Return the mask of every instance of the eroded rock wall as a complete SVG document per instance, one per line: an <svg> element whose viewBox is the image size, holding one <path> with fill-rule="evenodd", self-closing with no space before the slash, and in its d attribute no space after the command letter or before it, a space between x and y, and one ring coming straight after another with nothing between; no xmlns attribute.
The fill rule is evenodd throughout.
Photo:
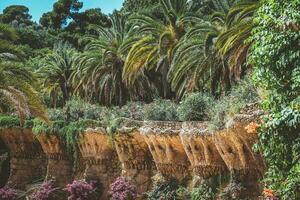
<svg viewBox="0 0 300 200"><path fill-rule="evenodd" d="M62 143L62 139L61 141L58 136L54 135L47 136L47 135L42 134L37 137L42 147L42 148L48 159L47 166L46 180L53 180L56 185L63 188L72 180L73 165L72 164L72 156L68 155L66 146Z"/></svg>
<svg viewBox="0 0 300 200"><path fill-rule="evenodd" d="M86 165L84 177L87 181L98 181L102 187L102 194L100 198L102 200L109 199L109 191L110 185L114 182L117 177L121 175L121 165L118 159L117 154L115 150L109 141L108 135L105 130L106 129L100 128L95 129L89 129L84 133L82 135L79 142L79 148L82 156L85 161Z"/></svg>
<svg viewBox="0 0 300 200"><path fill-rule="evenodd" d="M175 178L180 181L184 180L186 178L190 175L190 165L179 135L181 127L181 123L161 122L149 122L144 125L140 130L143 135L146 142L150 150L152 156L156 165L157 170L166 178Z"/></svg>
<svg viewBox="0 0 300 200"><path fill-rule="evenodd" d="M212 133L208 132L206 123L193 122L185 123L161 122L145 122L140 128L124 129L125 131L118 129L118 134L112 140L104 128L88 129L79 137L78 146L80 151L79 164L75 176L72 176L72 155L67 154L67 148L57 136L38 135L38 139L41 145L34 139L30 130L24 129L0 129L0 136L10 150L11 154L11 174L8 184L19 188L30 182L36 177L43 178L43 167L46 162L43 152L47 155L48 161L46 179L54 179L58 186L64 187L74 179L97 180L102 186L102 195L99 199L104 200L109 199L109 188L118 176L122 175L136 185L140 194L150 189L151 185L151 178L158 172L168 179L174 178L181 182L191 178L191 175L205 179L230 173L232 178L227 188L233 183L241 183L247 189L240 194L240 198L257 196L259 192L259 186L258 182L265 170L265 165L261 155L253 152L252 147L258 138L255 130L257 117L248 117L233 121L226 129Z"/></svg>
<svg viewBox="0 0 300 200"><path fill-rule="evenodd" d="M184 123L182 127L180 135L183 146L191 164L192 169L194 174L205 179L215 176L222 175L228 173L228 169L225 163L219 153L215 144L214 139L214 135L210 133L207 129L207 123L190 122L188 123Z"/></svg>
<svg viewBox="0 0 300 200"><path fill-rule="evenodd" d="M230 126L223 130L216 133L214 141L219 152L222 158L226 164L231 173L231 182L236 182L241 183L245 190L240 194L240 198L251 197L255 197L259 195L260 191L260 187L258 183L262 177L264 173L266 167L263 159L261 155L253 151L252 148L254 144L258 139L256 129L257 127L258 115L253 114L251 115L241 115L236 117L233 121Z"/></svg>
<svg viewBox="0 0 300 200"><path fill-rule="evenodd" d="M137 186L139 194L141 194L149 190L151 186L151 178L155 173L156 167L150 152L148 146L143 137L140 133L138 129L134 129L129 131L124 132L120 131L118 135L116 136L115 141L115 145L118 157L122 165L122 176L126 177L130 181Z"/></svg>
<svg viewBox="0 0 300 200"><path fill-rule="evenodd" d="M4 141L10 152L10 175L7 184L9 187L13 187L19 189L23 189L26 185L38 180L45 175L46 164L46 160L41 147L38 141L34 137L30 129L13 128L9 129L0 129L0 138Z"/></svg>

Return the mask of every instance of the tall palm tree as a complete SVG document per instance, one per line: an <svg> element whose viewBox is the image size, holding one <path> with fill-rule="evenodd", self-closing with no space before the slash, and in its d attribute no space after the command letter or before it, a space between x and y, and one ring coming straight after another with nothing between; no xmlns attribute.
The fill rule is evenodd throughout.
<svg viewBox="0 0 300 200"><path fill-rule="evenodd" d="M77 55L79 54L77 52L70 44L61 42L54 46L52 53L48 54L41 62L40 67L37 71L37 73L42 80L43 84L44 92L49 94L53 98L52 101L55 107L57 98L61 93L62 97L63 103L66 103L72 95L74 89L70 81L71 75L75 67Z"/></svg>
<svg viewBox="0 0 300 200"><path fill-rule="evenodd" d="M159 72L154 75L160 79L155 83L160 83L156 86L162 85L160 90L163 97L170 97L170 86L167 79L167 75L174 51L175 46L184 35L187 27L189 23L188 19L193 18L192 9L196 9L186 0L160 0L160 5L164 12L164 19L158 19L152 16L145 14L135 14L129 18L132 28L138 35L138 41L133 41L132 46L127 56L123 73L124 80L131 85L136 82L138 77L145 74L145 71L151 71Z"/></svg>
<svg viewBox="0 0 300 200"><path fill-rule="evenodd" d="M202 17L194 18L195 23L186 34L176 47L170 70L168 76L171 82L172 89L177 91L177 95L181 96L188 92L195 90L209 90L214 94L219 94L229 89L232 83L242 75L245 70L241 68L245 62L247 51L250 45L245 43L250 34L252 27L252 15L258 5L256 0L251 0L239 1L238 3L228 0L215 0L214 12L208 19Z"/></svg>
<svg viewBox="0 0 300 200"><path fill-rule="evenodd" d="M15 30L6 25L0 24L0 96L1 102L7 103L17 111L22 123L25 118L31 116L31 115L39 117L46 121L49 121L46 112L46 110L38 94L32 85L35 80L33 74L27 70L21 62L16 62L21 60L22 53L16 45L13 45L13 41L18 38Z"/></svg>
<svg viewBox="0 0 300 200"><path fill-rule="evenodd" d="M72 81L76 86L76 91L84 94L84 96L91 100L92 99L97 100L106 105L123 105L130 99L149 99L152 95L150 91L152 89L148 80L145 76L140 77L138 82L129 87L125 83L122 78L122 74L126 55L130 46L130 42L136 39L132 35L132 31L125 26L127 17L122 15L115 11L110 17L112 25L111 28L105 28L97 26L92 27L98 34L97 38L90 37L84 39L89 40L83 54L79 56L78 63L75 71L72 76Z"/></svg>
<svg viewBox="0 0 300 200"><path fill-rule="evenodd" d="M226 21L228 28L227 30L219 35L215 45L218 50L223 57L228 60L230 69L229 68L231 80L239 79L245 70L246 65L245 64L249 49L251 45L247 40L249 38L254 27L253 19L253 15L260 5L258 0L244 0L239 2L231 8L226 17Z"/></svg>

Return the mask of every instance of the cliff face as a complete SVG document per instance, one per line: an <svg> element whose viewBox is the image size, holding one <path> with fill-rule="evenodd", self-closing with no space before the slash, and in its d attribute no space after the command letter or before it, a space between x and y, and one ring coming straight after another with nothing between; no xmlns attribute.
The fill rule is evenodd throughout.
<svg viewBox="0 0 300 200"><path fill-rule="evenodd" d="M46 179L53 178L59 186L63 187L73 179L85 178L87 180L97 180L102 186L102 195L100 199L104 200L109 198L109 188L116 178L122 175L136 185L140 194L148 191L151 187L151 178L158 173L168 179L174 178L183 183L187 183L194 177L200 177L204 180L217 176L232 175L227 188L221 187L227 191L232 183L240 183L246 190L239 193L240 198L257 196L259 192L259 186L258 182L265 170L265 165L261 155L253 152L252 147L257 140L256 126L257 116L247 115L242 115L233 120L228 128L209 134L206 122L187 122L183 123L163 122L145 122L139 127L123 127L117 130L116 136L111 139L104 128L88 129L81 135L78 141L78 147L80 151L79 165L84 174L78 172L77 176L72 176L72 158L67 153L66 148L58 137L42 135L38 136L38 141L34 139L30 129L0 129L0 136L10 150L11 158L11 175L7 185L22 187L29 183L37 177L42 178L45 174L45 163L48 163L47 168ZM44 160L46 155L48 162Z"/></svg>
<svg viewBox="0 0 300 200"><path fill-rule="evenodd" d="M10 152L10 175L7 184L8 186L20 189L23 189L28 184L39 179L45 175L46 164L46 160L41 147L39 143L33 136L32 132L28 129L13 128L11 129L0 129L0 138L3 140Z"/></svg>
<svg viewBox="0 0 300 200"><path fill-rule="evenodd" d="M67 150L62 142L57 136L53 135L49 136L41 134L37 137L41 145L43 150L47 157L48 162L47 167L47 171L46 175L45 180L54 180L55 184L60 187L63 187L72 180L72 158L68 155Z"/></svg>
<svg viewBox="0 0 300 200"><path fill-rule="evenodd" d="M126 177L130 181L137 186L138 191L141 195L144 192L149 190L151 186L151 178L156 172L156 167L147 144L143 137L138 129L134 129L124 132L120 131L120 133L116 136L115 141L115 147L120 161L122 165L122 176Z"/></svg>
<svg viewBox="0 0 300 200"><path fill-rule="evenodd" d="M116 151L109 142L108 136L104 128L100 128L96 129L88 129L81 137L79 143L79 148L83 158L86 164L84 176L85 179L90 181L91 180L96 181L100 183L103 191L100 199L108 199L109 193L108 193L110 185L121 173L120 163L118 159Z"/></svg>
<svg viewBox="0 0 300 200"><path fill-rule="evenodd" d="M190 164L187 156L184 149L179 135L181 126L181 123L172 123L156 122L152 122L146 124L140 129L149 148L155 163L158 171L166 178L175 178L180 181L188 177L190 173Z"/></svg>
<svg viewBox="0 0 300 200"><path fill-rule="evenodd" d="M201 177L205 179L218 175L226 174L228 173L228 169L218 151L217 147L215 143L215 135L208 132L206 123L189 122L191 123L185 123L183 124L180 136L181 136L181 140L192 167L194 174Z"/></svg>

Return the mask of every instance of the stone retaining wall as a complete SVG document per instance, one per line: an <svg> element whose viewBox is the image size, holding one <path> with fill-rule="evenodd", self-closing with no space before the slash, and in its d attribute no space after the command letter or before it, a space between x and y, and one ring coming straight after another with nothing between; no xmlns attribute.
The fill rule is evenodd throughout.
<svg viewBox="0 0 300 200"><path fill-rule="evenodd" d="M58 137L58 136L53 135L49 136L42 134L37 137L39 141L42 146L43 150L46 155L48 160L47 169L47 173L45 179L46 180L53 180L57 186L61 187L65 187L72 179L72 172L73 168L72 161L72 157L67 153L67 149L65 146Z"/></svg>
<svg viewBox="0 0 300 200"><path fill-rule="evenodd" d="M212 177L231 173L232 177L231 182L240 182L248 190L242 193L240 198L257 196L259 191L258 181L262 176L265 170L265 166L262 156L252 151L252 146L257 140L257 133L247 126L257 119L248 117L247 120L234 120L231 126L212 134L208 132L206 123L193 122L185 123L161 122L145 122L140 128L136 127L131 128L125 127L118 129L115 138L110 138L104 128L87 129L80 137L78 144L80 152L79 167L76 173L72 178L72 158L66 152L66 148L55 135L51 136L40 135L38 139L48 159L47 174L46 178L54 178L59 186L63 186L75 179L97 180L102 186L102 192L101 200L109 199L109 187L120 174L125 177L136 185L140 194L150 189L151 185L151 179L156 173L160 173L167 179L174 178L186 184L185 180L191 180L192 176L208 179ZM42 178L42 173L35 170L46 163L40 146L33 137L30 130L24 129L9 129L0 131L0 136L6 143L11 152L11 176L9 180L9 185L21 186L28 183L38 175Z"/></svg>
<svg viewBox="0 0 300 200"><path fill-rule="evenodd" d="M45 175L46 164L46 160L41 147L38 141L34 137L30 129L12 128L14 129L0 129L0 137L5 143L10 152L10 175L8 180L7 185L18 189L23 189L26 185L31 183L39 179Z"/></svg>
<svg viewBox="0 0 300 200"><path fill-rule="evenodd" d="M118 157L122 165L122 176L126 177L126 178L137 186L139 194L141 194L149 190L151 186L151 177L156 173L156 167L150 152L146 143L143 137L137 129L134 129L126 133L122 132L117 135L115 139L115 145Z"/></svg>
<svg viewBox="0 0 300 200"><path fill-rule="evenodd" d="M104 200L109 198L109 192L110 184L112 184L117 177L121 175L121 166L119 161L115 150L112 146L109 141L108 135L105 130L106 129L100 128L95 129L88 129L81 137L79 143L79 148L83 158L85 160L86 164L85 172L84 176L86 180L98 181L102 187L102 194L99 200Z"/></svg>

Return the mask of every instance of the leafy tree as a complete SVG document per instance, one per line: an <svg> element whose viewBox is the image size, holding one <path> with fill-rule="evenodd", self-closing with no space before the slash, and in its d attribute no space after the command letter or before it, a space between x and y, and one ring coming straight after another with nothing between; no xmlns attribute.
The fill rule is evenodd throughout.
<svg viewBox="0 0 300 200"><path fill-rule="evenodd" d="M299 12L300 2L296 0L288 1L281 1L265 0L257 12L257 16L254 21L256 26L253 32L252 40L253 44L250 58L251 62L255 68L255 74L254 79L257 85L266 90L267 97L263 103L264 108L269 112L265 115L264 122L259 131L259 142L256 147L263 153L268 165L268 169L264 179L271 189L277 192L283 200L295 200L300 198L300 163L299 165L300 151L299 145L300 139L299 133L300 127L300 122L299 118L300 108L299 94L300 84L300 50L299 46L300 42L300 14Z"/></svg>
<svg viewBox="0 0 300 200"><path fill-rule="evenodd" d="M31 20L32 16L29 14L29 10L26 6L18 5L7 6L3 11L3 14L0 15L0 21L2 21L2 23L9 24L16 22L19 24L31 25L33 23Z"/></svg>
<svg viewBox="0 0 300 200"><path fill-rule="evenodd" d="M53 10L49 12L43 14L40 20L40 24L44 26L45 27L51 27L55 29L60 29L63 25L67 25L67 21L68 19L73 17L73 15L77 13L82 7L83 3L77 0L60 0L53 4Z"/></svg>
<svg viewBox="0 0 300 200"><path fill-rule="evenodd" d="M111 24L110 20L108 18L105 14L102 13L100 8L94 8L92 9L88 9L83 12L74 13L73 16L73 21L68 25L67 30L74 31L74 30L79 31L83 33L87 31L89 27L89 25L98 25L104 27L109 27Z"/></svg>
<svg viewBox="0 0 300 200"><path fill-rule="evenodd" d="M2 24L0 24L0 54L2 59L6 58L7 59L22 59L23 54L24 55L20 48L16 45L14 45L14 43L18 38L18 36L15 29L14 29L8 25Z"/></svg>
<svg viewBox="0 0 300 200"><path fill-rule="evenodd" d="M227 30L226 17L230 7L232 6L229 0L225 0L221 5L217 4L213 10L219 10L209 17L202 18L204 17L201 15L192 18L193 24L183 38L178 43L175 48L173 58L171 63L171 67L168 73L168 77L171 82L172 88L173 90L177 91L178 96L183 96L186 92L203 91L210 89L212 94L216 94L217 90L226 90L230 88L229 71L226 60L219 54L218 50L215 46L215 42L220 34Z"/></svg>

